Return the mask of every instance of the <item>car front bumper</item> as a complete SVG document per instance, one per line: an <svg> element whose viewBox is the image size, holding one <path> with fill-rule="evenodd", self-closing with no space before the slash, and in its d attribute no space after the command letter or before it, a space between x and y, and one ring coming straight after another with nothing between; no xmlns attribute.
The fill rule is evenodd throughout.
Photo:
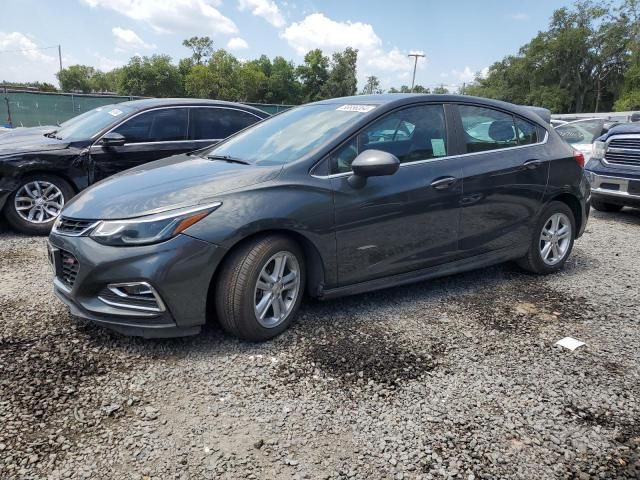
<svg viewBox="0 0 640 480"><path fill-rule="evenodd" d="M224 254L224 249L216 245L182 234L159 244L134 247L117 247L101 245L87 236L74 237L52 233L49 238L49 256L55 273L54 292L59 299L68 306L73 315L107 327L127 335L150 337L170 337L197 334L206 320L208 293L212 277ZM108 285L129 284L147 284L157 298L154 308L140 307L140 302L128 297L121 300L108 289Z"/></svg>
<svg viewBox="0 0 640 480"><path fill-rule="evenodd" d="M626 177L613 174L602 174L589 171L587 173L591 186L591 194L593 199L618 205L640 207L640 179Z"/></svg>

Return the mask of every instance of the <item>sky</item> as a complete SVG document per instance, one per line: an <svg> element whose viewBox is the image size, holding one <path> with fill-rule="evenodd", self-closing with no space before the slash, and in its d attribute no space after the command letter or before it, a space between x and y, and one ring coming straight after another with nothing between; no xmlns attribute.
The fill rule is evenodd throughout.
<svg viewBox="0 0 640 480"><path fill-rule="evenodd" d="M411 83L413 61L407 54L419 51L426 56L417 63L416 83L431 87L443 84L451 89L472 81L476 73L485 71L492 63L512 54L547 26L553 10L573 2L561 0L538 0L534 2L507 2L503 0L455 1L406 0L402 2L371 0L3 0L0 12L0 81L45 81L57 85L58 57L57 45L61 44L63 65L88 64L105 71L124 64L134 55L168 54L176 61L191 54L182 44L182 40L196 35L212 37L216 48L225 48L241 59L252 59L264 54L272 58L280 55L299 64L308 50L319 47L327 54L349 47L359 48L358 75L360 87L368 75L377 75L385 89Z"/></svg>

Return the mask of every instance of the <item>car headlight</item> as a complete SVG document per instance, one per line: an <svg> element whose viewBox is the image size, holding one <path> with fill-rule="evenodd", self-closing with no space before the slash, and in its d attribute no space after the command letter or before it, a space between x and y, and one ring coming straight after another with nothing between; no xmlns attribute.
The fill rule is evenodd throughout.
<svg viewBox="0 0 640 480"><path fill-rule="evenodd" d="M201 220L221 206L221 202L171 210L151 215L130 219L101 221L90 234L91 238L102 244L116 246L135 246L152 244L168 240Z"/></svg>
<svg viewBox="0 0 640 480"><path fill-rule="evenodd" d="M591 158L599 160L603 159L605 155L606 151L606 143L601 141L595 141L592 145L592 153Z"/></svg>

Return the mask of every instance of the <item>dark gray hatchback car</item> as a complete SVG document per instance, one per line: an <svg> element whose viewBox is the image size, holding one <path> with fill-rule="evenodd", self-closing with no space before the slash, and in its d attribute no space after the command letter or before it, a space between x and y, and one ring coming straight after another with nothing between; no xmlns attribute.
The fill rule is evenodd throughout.
<svg viewBox="0 0 640 480"><path fill-rule="evenodd" d="M495 101L463 96L409 95L377 95L332 99L295 108L259 123L206 150L153 162L115 175L87 189L68 203L50 235L50 256L55 269L55 292L74 314L128 334L148 336L171 336L197 333L210 315L216 318L227 332L255 342L273 337L289 326L304 296L328 298L399 285L512 260L531 272L546 274L561 269L571 251L574 239L582 235L588 218L590 189L583 172L583 160L531 109Z"/></svg>

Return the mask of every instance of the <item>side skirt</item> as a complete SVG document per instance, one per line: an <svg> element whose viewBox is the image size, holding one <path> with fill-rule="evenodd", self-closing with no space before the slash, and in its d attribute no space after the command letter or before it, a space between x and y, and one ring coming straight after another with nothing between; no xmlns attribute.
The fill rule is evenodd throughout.
<svg viewBox="0 0 640 480"><path fill-rule="evenodd" d="M526 254L526 250L509 248L459 260L442 265L368 281L322 291L319 297L322 300L352 295L384 289L427 280L489 266L520 258Z"/></svg>

